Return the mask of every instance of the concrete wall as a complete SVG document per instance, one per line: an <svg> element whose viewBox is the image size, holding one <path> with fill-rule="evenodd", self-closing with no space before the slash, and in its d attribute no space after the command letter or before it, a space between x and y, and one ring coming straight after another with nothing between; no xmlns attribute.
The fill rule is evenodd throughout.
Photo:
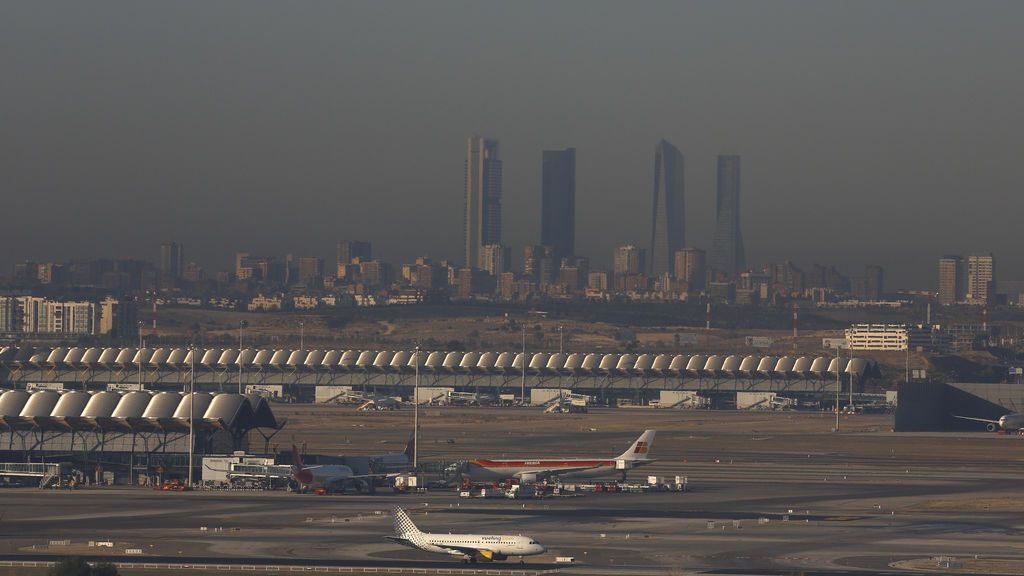
<svg viewBox="0 0 1024 576"><path fill-rule="evenodd" d="M334 402L339 400L346 394L352 391L352 386L336 386L326 385L315 387L315 402L317 403Z"/></svg>
<svg viewBox="0 0 1024 576"><path fill-rule="evenodd" d="M534 406L542 405L548 402L566 395L570 391L554 388L534 388L529 390L530 404Z"/></svg>
<svg viewBox="0 0 1024 576"><path fill-rule="evenodd" d="M660 390L659 405L663 408L680 408L695 407L702 404L702 399L696 391L670 390Z"/></svg>
<svg viewBox="0 0 1024 576"><path fill-rule="evenodd" d="M763 410L770 410L774 409L772 402L776 399L776 393L772 392L736 392L736 409Z"/></svg>
<svg viewBox="0 0 1024 576"><path fill-rule="evenodd" d="M447 397L455 389L448 387L424 387L422 386L417 389L416 398L417 403L422 404L433 402L447 402Z"/></svg>

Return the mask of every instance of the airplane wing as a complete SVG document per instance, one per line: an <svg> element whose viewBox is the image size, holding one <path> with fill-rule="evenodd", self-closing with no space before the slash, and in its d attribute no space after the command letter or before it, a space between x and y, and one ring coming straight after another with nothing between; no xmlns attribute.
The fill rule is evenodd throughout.
<svg viewBox="0 0 1024 576"><path fill-rule="evenodd" d="M420 548L407 539L397 536L385 536L385 538L389 540L411 548L418 549Z"/></svg>
<svg viewBox="0 0 1024 576"><path fill-rule="evenodd" d="M442 548L471 557L476 556L481 556L486 559L490 560L494 553L493 551L487 548L477 548L465 546L461 546L446 544L433 543L433 545Z"/></svg>
<svg viewBox="0 0 1024 576"><path fill-rule="evenodd" d="M578 466L580 467L533 470L526 470L515 474L516 479L520 479L524 476L533 476L538 479L545 479L552 476L557 476L561 474L566 474L584 471L596 468L596 466Z"/></svg>
<svg viewBox="0 0 1024 576"><path fill-rule="evenodd" d="M975 421L993 424L999 425L1001 421L997 420L987 419L972 417L953 415L953 417L966 420Z"/></svg>
<svg viewBox="0 0 1024 576"><path fill-rule="evenodd" d="M483 547L477 548L466 546L461 546L449 544L433 543L431 545L448 550L453 554L461 554L472 557L479 556L489 560L495 553L491 550ZM411 548L419 549L421 548L406 538L398 536L385 536L386 539Z"/></svg>

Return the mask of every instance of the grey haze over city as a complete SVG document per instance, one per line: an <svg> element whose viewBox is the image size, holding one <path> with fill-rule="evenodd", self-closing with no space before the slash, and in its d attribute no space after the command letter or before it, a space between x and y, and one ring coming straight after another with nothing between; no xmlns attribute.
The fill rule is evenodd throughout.
<svg viewBox="0 0 1024 576"><path fill-rule="evenodd" d="M935 260L945 253L994 252L1000 261L1000 279L1017 280L1024 258L1018 248L1024 174L1024 80L1019 73L1024 2L309 2L6 2L0 5L0 59L4 105L0 107L0 187L3 199L0 262L6 272L16 259L63 260L79 257L157 257L160 243L175 240L207 270L230 269L234 252L333 256L338 239L370 239L375 253L395 263L421 256L462 259L465 139L475 133L500 140L503 169L503 239L519 260L524 245L539 242L541 150L577 148L576 247L598 266L608 266L614 246L649 242L655 145L664 137L685 155L687 244L710 249L714 223L716 155L742 155L742 212L747 258L752 266L789 259L801 264L834 263L846 274L860 275L865 264L882 264L890 287L935 288Z"/></svg>

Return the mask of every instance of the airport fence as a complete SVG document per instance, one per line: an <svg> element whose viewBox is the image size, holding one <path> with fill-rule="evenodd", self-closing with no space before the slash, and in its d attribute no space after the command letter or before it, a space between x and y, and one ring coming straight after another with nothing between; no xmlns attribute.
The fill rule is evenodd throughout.
<svg viewBox="0 0 1024 576"><path fill-rule="evenodd" d="M230 572L275 573L380 574L402 575L411 574L465 576L534 576L557 573L557 570L535 570L487 568L413 568L386 566L345 566L224 564L172 563L142 562L112 562L120 570L164 570L176 573L191 571L196 572ZM56 565L56 561L0 561L0 568L51 568Z"/></svg>

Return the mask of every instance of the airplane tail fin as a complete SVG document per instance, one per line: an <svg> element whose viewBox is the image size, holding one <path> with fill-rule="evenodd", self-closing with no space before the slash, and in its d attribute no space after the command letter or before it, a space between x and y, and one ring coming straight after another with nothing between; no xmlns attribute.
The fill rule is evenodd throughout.
<svg viewBox="0 0 1024 576"><path fill-rule="evenodd" d="M412 521L406 512L399 506L395 506L393 510L393 518L395 534L396 537L401 537L413 534L420 534L421 532Z"/></svg>
<svg viewBox="0 0 1024 576"><path fill-rule="evenodd" d="M410 462L413 460L414 453L415 449L415 434L411 434L409 439L405 448L404 453Z"/></svg>
<svg viewBox="0 0 1024 576"><path fill-rule="evenodd" d="M656 430L645 430L643 434L638 438L626 452L617 457L618 460L649 460L648 454L653 445L656 433Z"/></svg>
<svg viewBox="0 0 1024 576"><path fill-rule="evenodd" d="M292 448L292 466L294 470L301 470L303 465L302 460L297 447L293 443Z"/></svg>

